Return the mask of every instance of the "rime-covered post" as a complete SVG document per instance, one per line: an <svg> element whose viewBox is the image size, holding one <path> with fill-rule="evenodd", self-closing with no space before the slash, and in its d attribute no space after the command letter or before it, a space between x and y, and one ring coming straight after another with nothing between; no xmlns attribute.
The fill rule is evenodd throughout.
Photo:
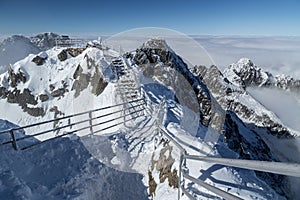
<svg viewBox="0 0 300 200"><path fill-rule="evenodd" d="M91 134L93 134L93 130L92 119L92 113L90 110L89 115L89 117L90 121L89 119L90 130Z"/></svg>

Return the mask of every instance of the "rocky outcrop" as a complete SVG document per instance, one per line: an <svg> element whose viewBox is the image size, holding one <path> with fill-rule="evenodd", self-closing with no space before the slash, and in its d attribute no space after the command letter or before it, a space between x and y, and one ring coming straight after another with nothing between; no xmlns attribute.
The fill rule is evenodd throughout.
<svg viewBox="0 0 300 200"><path fill-rule="evenodd" d="M8 92L7 99L8 102L11 103L17 103L21 106L23 107L24 106L27 104L35 105L37 104L37 100L35 98L31 93L29 89L25 88L27 89L22 90L24 91L22 92L19 90L15 89L11 92Z"/></svg>
<svg viewBox="0 0 300 200"><path fill-rule="evenodd" d="M175 160L172 156L173 147L169 144L169 142L162 139L158 145L160 145L164 147L159 152L159 156L157 160L153 159L158 152L154 152L152 155L151 162L151 166L149 172L148 170L149 180L149 192L150 196L154 196L157 185L163 183L167 181L169 186L174 188L178 188L179 179L178 172L174 165L175 161ZM152 175L154 171L160 172L159 173L159 180L155 180L153 176Z"/></svg>
<svg viewBox="0 0 300 200"><path fill-rule="evenodd" d="M54 97L59 97L64 96L65 93L69 91L68 88L68 86L66 82L63 81L61 82L63 87L61 88L56 89L54 85L50 85L49 87L51 92L51 96Z"/></svg>
<svg viewBox="0 0 300 200"><path fill-rule="evenodd" d="M269 72L263 70L254 64L250 59L246 58L242 58L236 63L232 64L224 70L223 75L229 79L229 81L239 86L245 87L275 87L281 89L297 92L300 92L300 80L296 80L289 76L282 75L274 76Z"/></svg>
<svg viewBox="0 0 300 200"><path fill-rule="evenodd" d="M86 48L68 48L67 51L69 54L70 55L73 57L75 57L81 54Z"/></svg>
<svg viewBox="0 0 300 200"><path fill-rule="evenodd" d="M108 84L106 81L104 81L102 74L96 66L95 71L92 77L91 78L92 93L97 96L101 94L104 90Z"/></svg>
<svg viewBox="0 0 300 200"><path fill-rule="evenodd" d="M258 113L247 105L240 101L238 101L239 97L242 97L250 99L252 98L246 91L243 85L239 86L230 82L227 77L222 74L216 66L212 66L208 68L204 66L194 66L193 73L199 77L207 86L217 101L221 106L224 110L228 110L232 111L237 114L241 118L250 121L254 122L258 126L268 128L270 133L279 137L285 137L290 139L291 135L287 129L280 124L274 121L266 114Z"/></svg>
<svg viewBox="0 0 300 200"><path fill-rule="evenodd" d="M49 100L49 96L46 94L41 94L40 93L39 98L41 101L42 102L48 101Z"/></svg>
<svg viewBox="0 0 300 200"><path fill-rule="evenodd" d="M36 55L38 56L36 56L32 59L32 63L33 62L37 65L39 66L44 64L44 63L46 59L47 58L44 58L40 56Z"/></svg>
<svg viewBox="0 0 300 200"><path fill-rule="evenodd" d="M274 77L275 81L274 86L281 89L292 91L298 93L300 92L300 80L296 80L293 78L289 76L282 75L278 75Z"/></svg>
<svg viewBox="0 0 300 200"><path fill-rule="evenodd" d="M86 74L82 73L83 71L82 67L79 65L78 65L76 70L74 74L73 73L73 77L76 77L71 90L75 90L75 92L74 96L77 97L80 95L80 92L87 88L89 84L91 76L90 74Z"/></svg>
<svg viewBox="0 0 300 200"><path fill-rule="evenodd" d="M104 80L103 76L99 69L99 67L93 59L86 55L85 59L87 63L87 73L83 73L83 69L80 64L77 67L73 75L73 77L75 80L72 86L72 91L75 90L75 92L74 96L77 97L81 94L80 93L90 85L92 89L92 93L97 96L101 94L104 90L108 84L108 82Z"/></svg>
<svg viewBox="0 0 300 200"><path fill-rule="evenodd" d="M34 95L32 95L30 90L26 88L21 92L20 90L16 89L15 89L12 91L8 91L6 88L2 87L0 89L0 95L3 99L7 99L7 102L10 103L18 104L23 110L23 111L28 113L28 114L36 117L45 115L45 112L43 108L39 107L33 107L38 104L37 100Z"/></svg>
<svg viewBox="0 0 300 200"><path fill-rule="evenodd" d="M58 107L57 106L54 106L50 108L49 111L49 112L53 112L54 114L54 119L56 119L60 117L62 117L66 114L62 112L58 109ZM61 124L62 123L58 120L56 121L54 121L53 124L53 129L58 128ZM56 132L56 136L60 131L60 129L59 129L54 132Z"/></svg>
<svg viewBox="0 0 300 200"><path fill-rule="evenodd" d="M27 79L25 74L20 68L17 70L13 70L11 66L8 68L7 75L7 82L11 88L9 90L8 88L4 86L0 87L0 96L2 99L6 99L8 103L18 104L23 110L24 112L28 113L28 114L36 117L39 116L43 116L45 113L44 109L40 107L35 107L38 103L37 99L39 97L35 97L28 88L22 89L24 90L17 89L18 84L22 83L26 83Z"/></svg>
<svg viewBox="0 0 300 200"><path fill-rule="evenodd" d="M11 66L9 66L8 71L8 82L11 87L16 87L18 83L23 82L21 83L25 83L26 81L26 76L22 71L21 69L18 69L17 73L16 71L15 73Z"/></svg>
<svg viewBox="0 0 300 200"><path fill-rule="evenodd" d="M75 57L81 54L86 48L66 48L68 49L64 49L58 54L58 58L60 61L64 61L68 58L68 54L69 55L73 57Z"/></svg>
<svg viewBox="0 0 300 200"><path fill-rule="evenodd" d="M36 35L37 36L30 37L30 41L38 47L39 49L44 50L44 51L56 46L56 39L60 37L59 35L54 33L48 32L49 33L44 33Z"/></svg>
<svg viewBox="0 0 300 200"><path fill-rule="evenodd" d="M65 49L63 50L57 55L59 60L61 61L65 61L68 57L68 54L66 50Z"/></svg>
<svg viewBox="0 0 300 200"><path fill-rule="evenodd" d="M165 83L163 74L161 70L168 71L168 68L173 69L174 71L165 75L165 77L172 78L173 76L175 80L177 76L176 73L180 73L183 77L182 82L177 82L177 84L181 84L187 82L193 91L197 99L198 107L200 114L200 121L203 125L207 126L212 125L220 128L219 124L220 118L222 114L218 113L218 109L214 107L211 102L213 97L211 96L209 91L205 84L197 77L192 74L185 63L183 61L175 52L171 50L164 40L152 39L144 43L141 48L137 49L133 54L126 55L132 58L137 65L141 67L144 72L144 76L148 73L155 72L148 77L152 78L154 74L154 76L161 80ZM191 90L182 90L182 87L179 85L173 85L173 89L178 91L177 93L186 91L185 92L189 93ZM185 102L185 99L180 100L180 97L176 97L181 101ZM183 98L189 94L184 94L186 95L181 95Z"/></svg>
<svg viewBox="0 0 300 200"><path fill-rule="evenodd" d="M234 112L228 111L226 115L226 119L224 125L223 131L224 137L224 141L230 149L237 153L238 153L240 159L254 160L273 161L279 161L271 152L270 148L267 145L261 138L259 133L254 130L250 127L244 124L237 116ZM255 171L257 177L269 184L278 194L288 197L289 191L289 186L288 180L286 176L263 172ZM219 149L220 154L226 157L225 153L223 149Z"/></svg>

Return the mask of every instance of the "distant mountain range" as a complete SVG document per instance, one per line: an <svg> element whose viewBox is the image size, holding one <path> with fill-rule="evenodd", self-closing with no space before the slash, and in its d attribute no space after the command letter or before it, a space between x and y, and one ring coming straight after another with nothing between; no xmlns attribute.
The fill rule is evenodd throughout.
<svg viewBox="0 0 300 200"><path fill-rule="evenodd" d="M37 36L28 37L20 35L14 35L7 38L0 42L0 66L5 66L11 64L13 64L18 61L26 57L30 54L35 54L49 49L55 46L56 44L55 39L59 37L61 37L62 36L57 34L49 32L51 33L44 33L36 35Z"/></svg>
<svg viewBox="0 0 300 200"><path fill-rule="evenodd" d="M73 112L68 106L72 102L87 95L91 97L99 98L104 90L109 87L115 87L114 75L111 62L113 58L120 57L135 67L137 80L146 80L151 79L162 88L170 90L174 96L166 101L175 99L172 105L168 103L167 118L166 123L179 123L178 114L172 108L177 106L187 107L192 110L194 105L190 105L189 99L196 97L196 108L195 113L199 113L199 127L203 129L194 136L200 140L204 140L210 129L214 130L218 135L218 140L214 143L213 151L217 151L219 155L226 157L230 156L243 159L273 161L290 160L279 153L285 149L277 149L275 141L283 139L293 139L300 134L283 125L277 116L254 98L246 91L247 87L272 87L295 92L300 92L300 80L295 80L289 76L274 76L255 65L250 59L244 58L229 66L222 72L215 66L196 66L189 68L182 58L167 45L166 41L157 39L148 40L134 51L120 55L116 52L108 48L95 47L79 48L67 48L55 49L55 40L59 35L52 33L46 33L29 38L22 36L12 36L3 41L0 45L0 65L12 64L0 76L0 107L5 108L11 108L22 111L17 115L9 115L1 112L0 118L6 118L10 121L18 122L23 125L38 118L49 119ZM290 198L290 186L287 177L254 171L255 175L251 175L250 180L259 180L276 192L277 197ZM159 99L159 89L151 88L148 83L148 93ZM238 179L238 174L231 174L234 178ZM147 89L147 81L142 84ZM191 124L182 124L183 128ZM183 77L182 81L176 77ZM98 108L104 105L97 104ZM101 101L97 99L97 103Z"/></svg>

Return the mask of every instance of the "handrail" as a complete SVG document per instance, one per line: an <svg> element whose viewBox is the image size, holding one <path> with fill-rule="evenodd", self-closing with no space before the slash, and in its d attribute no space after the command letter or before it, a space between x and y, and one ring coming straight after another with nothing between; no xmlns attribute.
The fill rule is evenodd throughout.
<svg viewBox="0 0 300 200"><path fill-rule="evenodd" d="M37 143L21 148L21 150L25 150L37 145L41 144L42 143L62 137L68 135L84 130L90 128L90 126L87 126L85 127L71 131L67 132L62 134L49 139L44 141L41 141ZM94 132L93 133L94 134L108 129L122 124L123 123L125 122L119 122L121 123L117 123L113 125L103 128ZM130 120L138 118L139 116L135 117L134 117L126 121L130 121ZM89 134L88 134L85 136L91 135L93 134L91 133ZM99 126L96 124L94 125L92 126Z"/></svg>
<svg viewBox="0 0 300 200"><path fill-rule="evenodd" d="M184 172L183 173L183 177L184 177L194 182L208 190L226 199L235 200L242 200L242 198L240 198L216 187L209 184L201 180L195 178L191 176Z"/></svg>
<svg viewBox="0 0 300 200"><path fill-rule="evenodd" d="M223 158L209 157L205 156L189 155L185 149L181 145L165 128L160 122L159 123L156 118L156 123L159 129L163 134L166 138L167 137L180 151L179 177L178 198L179 200L181 196L180 189L189 199L196 199L184 188L184 179L187 179L222 197L222 198L229 199L239 200L242 199L230 193L220 189L205 182L189 175L185 170L186 160L196 160L218 164L226 166L236 167L241 168L252 170L267 172L284 175L292 176L296 177L300 177L300 164L298 163L271 162L267 161L249 160ZM160 105L160 109L164 109L162 105ZM183 181L180 179L183 178Z"/></svg>
<svg viewBox="0 0 300 200"><path fill-rule="evenodd" d="M240 198L228 192L222 190L205 182L191 176L184 171L181 166L186 164L186 160L196 160L229 166L247 169L285 175L297 177L300 177L300 164L296 163L272 162L266 161L248 160L221 158L203 156L191 155L187 154L186 150L165 130L164 126L158 123L158 127L167 138L174 143L176 147L180 149L180 155L184 159L180 159L179 174L179 186L178 191L180 194L180 189L182 190L183 194L187 195L190 199L194 199L192 195L187 191L185 190L184 185L181 184L181 176L191 181L222 197L226 199L235 199L240 200ZM180 199L180 196L177 198Z"/></svg>
<svg viewBox="0 0 300 200"><path fill-rule="evenodd" d="M174 143L176 147L180 149L181 152L186 152L186 150L173 138L161 124L158 124L159 129L161 130L166 137ZM185 155L185 153L182 154Z"/></svg>
<svg viewBox="0 0 300 200"><path fill-rule="evenodd" d="M146 107L151 100L149 98L146 92L141 86L141 93L144 93L142 98L132 100L122 103L91 110L41 122L20 127L16 127L0 131L0 134L9 133L11 140L1 144L7 144L11 143L16 150L17 148L17 142L25 139L30 138L50 132L59 130L90 121L89 125L74 130L68 131L56 136L21 148L23 150L30 148L36 145L84 130L91 128L91 133L85 135L91 135L125 123L144 115L143 110L147 110ZM195 160L228 166L241 168L260 171L291 176L300 177L300 164L296 163L272 162L267 161L249 160L222 158L212 157L193 155L189 155L174 135L171 134L159 120L163 120L164 116L160 117L162 119L158 119L161 113L165 109L165 102L163 98L158 107L158 113L155 120L155 124L160 132L179 149L180 152L178 188L178 200L181 196L180 190L191 199L195 199L192 194L191 194L186 190L184 180L187 179L226 199L240 200L240 198L230 193L220 189L194 177L188 174L186 170L186 160ZM32 127L57 121L66 119L70 119L85 114L89 114L88 118L80 121L75 122L48 130L29 135L19 138L15 138L14 131ZM123 106L122 110L115 111L94 117L92 117L92 113L102 110L116 107L119 106ZM92 123L93 120L119 113L120 112L124 112L120 116L98 123ZM115 123L99 130L93 131L92 128L115 121L122 118L125 119L121 122ZM126 119L125 116L132 116L130 119ZM153 110L151 102L148 106ZM142 114L133 115L133 114L142 112ZM138 102L137 105L133 105L134 102ZM130 111L126 114L125 110L129 110ZM133 109L136 107L140 107L137 109ZM128 107L124 105L130 105ZM140 106L144 106L141 109ZM133 112L129 112L133 110Z"/></svg>
<svg viewBox="0 0 300 200"><path fill-rule="evenodd" d="M75 114L62 117L49 120L32 124L20 127L17 127L4 130L0 131L0 134L6 133L12 130L18 130L28 128L35 126L36 126L53 122L65 119L71 118L82 115L87 114L91 112L96 112L98 111L107 109L112 108L119 106L121 106L129 103L141 101L144 100L141 98L139 99L133 100L131 101L118 104L104 107L87 111L81 112L82 113L77 113Z"/></svg>
<svg viewBox="0 0 300 200"><path fill-rule="evenodd" d="M59 136L53 137L55 138L70 134L71 133L76 132L90 128L91 129L91 133L93 133L92 128L98 126L103 125L110 122L129 116L135 113L143 111L145 108L145 102L141 99L137 99L135 100L130 101L133 102L139 102L135 105L130 105L129 107L120 109L120 110L108 113L94 117L92 117L91 113L106 109L115 107L120 106L125 104L127 103L123 103L111 106L95 109L88 111L55 119L37 123L28 125L23 127L13 128L2 131L4 133L9 133L10 135L10 141L6 141L1 143L1 145L8 144L13 144L14 149L17 150L17 147L16 142L29 138L31 138L51 132L56 131L70 127L87 122L90 122L89 125L79 129L72 131L67 134L60 134ZM58 120L66 119L70 119L73 117L82 115L84 114L89 114L88 118L80 121L78 121L71 123L69 122L68 124L58 127L50 129L30 135L22 136L24 137L15 138L14 133L12 133L16 130L23 129L49 123ZM115 114L124 112L124 110L129 110L136 107L139 107L139 109L132 112L126 113L128 114L124 113L123 114L122 116L111 119L95 124L90 123L93 121L93 120L109 116ZM128 121L134 119L132 116ZM136 118L142 115L140 115L140 114L135 117ZM20 148L22 149L26 149L26 147L24 148ZM50 138L45 141L52 139ZM142 108L139 106L143 106ZM121 122L124 123L124 121Z"/></svg>
<svg viewBox="0 0 300 200"><path fill-rule="evenodd" d="M102 116L94 117L95 118L90 118L77 122L76 122L59 127L55 128L40 132L35 134L29 135L23 136L25 137L17 138L16 141L18 141L23 140L27 138L31 138L35 136L42 135L46 133L59 130L76 125L81 124L85 122L87 122L91 120L96 119L103 117L103 114ZM87 128L88 128L101 125L102 124L110 122L121 118L125 116L122 116L117 118L116 118L106 121L96 124L87 126ZM121 112L124 110L121 110L115 113ZM129 114L125 115L127 116L131 115ZM108 116L107 114L106 116Z"/></svg>
<svg viewBox="0 0 300 200"><path fill-rule="evenodd" d="M198 200L193 196L187 191L185 189L183 185L180 185L180 187L182 191L182 193L186 195L190 200ZM180 195L178 198L178 200L180 199Z"/></svg>
<svg viewBox="0 0 300 200"><path fill-rule="evenodd" d="M185 153L184 158L192 160L196 160L201 161L218 164L235 167L253 170L260 171L268 172L278 174L292 176L296 177L300 177L300 164L296 163L275 162L265 161L252 160L232 159L224 158L210 157L204 156L190 155L186 155Z"/></svg>

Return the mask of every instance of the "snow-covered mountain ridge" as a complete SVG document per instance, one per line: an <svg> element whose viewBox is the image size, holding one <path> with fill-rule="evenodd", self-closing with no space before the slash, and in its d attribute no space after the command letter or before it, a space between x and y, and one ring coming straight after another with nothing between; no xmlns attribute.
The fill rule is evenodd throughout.
<svg viewBox="0 0 300 200"><path fill-rule="evenodd" d="M278 87L281 89L289 89L294 92L299 89L298 85L299 81L297 80L286 78L280 79L281 81L291 83L284 87L273 79L271 74L262 70L256 66L248 59L241 59L237 64L233 64L226 69L223 73L215 66L208 67L202 66L195 66L192 72L200 77L208 87L224 110L232 110L240 117L250 123L254 123L261 127L269 127L269 132L280 137L289 137L292 135L298 135L300 134L284 126L279 118L275 114L270 111L263 105L255 99L246 91L247 87ZM287 80L292 80L292 82L288 82Z"/></svg>
<svg viewBox="0 0 300 200"><path fill-rule="evenodd" d="M155 39L146 42L134 52L127 53L123 56L108 48L99 49L91 47L82 49L72 48L54 48L40 53L32 54L11 66L0 78L1 95L0 106L3 111L0 117L21 125L74 113L77 109L85 110L117 103L117 82L128 73L123 71L118 79L113 71L112 61L120 56L136 76L137 81L150 97L153 105L159 104L166 95L166 115L165 126L177 137L181 139L183 145L190 153L226 157L272 161L289 160L280 156L265 139L271 134L292 139L292 133L281 124L279 119L247 94L243 87L225 79L217 67L205 68L197 67L191 72L181 58L162 40ZM9 189L9 184L21 188L18 194L25 194L25 199L36 198L63 198L94 199L101 196L110 199L125 198L146 199L145 190L156 199L173 199L177 197L176 177L178 170L177 165L179 161L177 148L157 134L153 120L155 113L140 119L140 126L133 130L123 127L109 135L96 135L92 137L83 137L79 139L66 138L40 146L28 152L23 160L20 152L9 152L24 162L29 169L24 176L18 173L18 164L10 170L10 164L5 164L5 168L0 172L3 183L0 187L1 195L7 194L12 200L15 196ZM292 196L288 179L284 176L226 168L216 168L210 164L201 164L202 171L199 171L199 164L189 163L190 173L207 181L246 199L284 199ZM130 180L136 179L137 197L132 193L133 189L126 180L127 174L121 176L120 185L111 180L119 172L106 173L110 171L106 166L115 166L119 164L124 169L134 170L143 176L142 182L140 175L133 175ZM52 170L66 165L70 167L49 182L44 181L38 176L43 166ZM209 198L218 199L218 197L191 182L187 185L189 191L198 199ZM199 129L194 135L187 131L193 119L184 120L184 109L199 115ZM42 115L33 115L27 110L42 109ZM47 158L41 162L34 160L41 152ZM1 159L1 163L11 163L8 156ZM65 158L61 154L70 154L68 162L62 162ZM193 105L186 103L195 96L196 101ZM224 178L229 184L222 184L222 181L213 181ZM52 159L58 159L60 164L56 166ZM8 178L18 178L12 182L7 182ZM31 163L38 163L37 167L33 167ZM17 116L11 112L17 112L21 115ZM112 194L105 192L106 187ZM127 195L122 196L122 189ZM105 180L101 180L106 172ZM37 179L29 179L30 175ZM104 190L96 190L97 186ZM72 163L77 164L73 169ZM185 195L181 199L188 199ZM128 185L122 188L123 184Z"/></svg>
<svg viewBox="0 0 300 200"><path fill-rule="evenodd" d="M288 90L294 92L300 92L300 80L296 80L290 76L282 75L277 75L275 76L269 72L265 71L254 64L250 59L246 58L242 58L236 63L232 64L223 71L223 75L231 82L239 86L246 87L254 86L263 87L276 87L280 89Z"/></svg>
<svg viewBox="0 0 300 200"><path fill-rule="evenodd" d="M8 64L13 64L18 61L26 57L30 54L36 54L40 52L41 51L45 51L52 48L56 46L56 40L57 38L61 38L62 36L54 33L48 32L50 33L45 33L39 34L35 36L28 37L21 35L13 35L9 37L8 37L1 42L0 43L0 75L5 69L6 71ZM64 36L67 37L69 36Z"/></svg>

